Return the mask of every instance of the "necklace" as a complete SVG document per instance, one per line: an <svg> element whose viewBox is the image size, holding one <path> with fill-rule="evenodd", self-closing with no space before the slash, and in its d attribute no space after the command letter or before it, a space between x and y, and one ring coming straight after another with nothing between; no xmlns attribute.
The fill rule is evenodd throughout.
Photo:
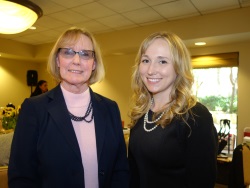
<svg viewBox="0 0 250 188"><path fill-rule="evenodd" d="M93 113L92 101L91 100L86 111L85 115L82 117L73 115L72 113L68 111L69 115L71 119L71 120L76 121L83 121L83 120L88 123L90 123L93 119L94 116ZM91 116L89 120L87 120L87 116L88 118L89 116L91 112L92 112Z"/></svg>
<svg viewBox="0 0 250 188"><path fill-rule="evenodd" d="M153 127L151 129L147 129L146 126L147 122L149 124L151 124L155 123L161 119L165 112L162 112L158 118L153 121L149 121L148 118L148 114L149 110L145 115L144 120L144 129L146 132L150 132L157 128L158 124L157 124Z"/></svg>
<svg viewBox="0 0 250 188"><path fill-rule="evenodd" d="M150 132L157 128L158 124L157 124L153 127L151 129L147 129L146 126L147 122L148 124L152 124L155 123L161 119L165 112L165 111L160 114L158 118L153 121L149 121L148 119L148 115L149 109L148 112L145 114L144 119L144 126L143 126L145 131L148 132ZM153 97L151 101L151 107L153 103Z"/></svg>

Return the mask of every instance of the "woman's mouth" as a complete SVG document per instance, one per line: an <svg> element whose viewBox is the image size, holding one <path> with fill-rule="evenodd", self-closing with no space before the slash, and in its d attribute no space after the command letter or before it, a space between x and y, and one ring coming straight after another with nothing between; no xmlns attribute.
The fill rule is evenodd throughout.
<svg viewBox="0 0 250 188"><path fill-rule="evenodd" d="M80 70L74 70L70 69L67 71L74 73L80 74L84 72Z"/></svg>
<svg viewBox="0 0 250 188"><path fill-rule="evenodd" d="M158 78L148 78L147 77L148 81L153 82L159 82L161 80Z"/></svg>

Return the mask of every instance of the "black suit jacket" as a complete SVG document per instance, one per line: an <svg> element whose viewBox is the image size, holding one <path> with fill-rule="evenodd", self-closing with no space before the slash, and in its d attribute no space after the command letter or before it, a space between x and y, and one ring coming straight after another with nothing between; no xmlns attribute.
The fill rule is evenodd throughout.
<svg viewBox="0 0 250 188"><path fill-rule="evenodd" d="M82 162L79 146L73 127L60 86L58 86L46 93L38 96L26 99L22 105L14 135L11 152L8 175L9 177L9 188L33 188L37 187L46 188L84 188L84 169ZM91 97L93 108L95 126L98 161L99 188L117 188L128 187L128 166L126 154L126 148L123 135L120 114L117 104L113 101L95 93L90 88Z"/></svg>

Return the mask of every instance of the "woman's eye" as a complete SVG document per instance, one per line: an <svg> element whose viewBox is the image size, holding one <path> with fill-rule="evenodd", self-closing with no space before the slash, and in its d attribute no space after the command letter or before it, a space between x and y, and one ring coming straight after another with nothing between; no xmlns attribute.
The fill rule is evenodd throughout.
<svg viewBox="0 0 250 188"><path fill-rule="evenodd" d="M88 57L90 57L89 53L84 51L81 51L81 56Z"/></svg>
<svg viewBox="0 0 250 188"><path fill-rule="evenodd" d="M144 63L148 63L150 61L147 59L142 59L141 62Z"/></svg>
<svg viewBox="0 0 250 188"><path fill-rule="evenodd" d="M66 50L65 53L66 55L70 55L75 54L74 51L69 49L70 50Z"/></svg>
<svg viewBox="0 0 250 188"><path fill-rule="evenodd" d="M162 60L158 63L162 64L166 64L168 62L166 60Z"/></svg>

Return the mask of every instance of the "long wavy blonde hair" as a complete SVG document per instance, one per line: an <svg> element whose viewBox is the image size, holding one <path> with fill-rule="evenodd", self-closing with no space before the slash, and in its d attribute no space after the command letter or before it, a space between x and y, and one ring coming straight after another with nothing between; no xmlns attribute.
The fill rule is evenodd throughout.
<svg viewBox="0 0 250 188"><path fill-rule="evenodd" d="M182 40L175 34L170 32L156 32L147 37L142 43L137 54L135 61L134 70L132 76L132 80L131 84L133 92L130 108L129 115L131 122L130 127L132 128L136 123L150 108L152 95L147 89L142 80L140 76L139 70L139 66L141 62L141 58L142 56L153 41L160 38L165 40L169 45L172 56L173 63L174 69L177 75L174 85L170 94L170 102L163 107L165 108L158 112L156 112L155 116L164 111L166 112L161 119L156 123L164 127L171 123L174 117L181 118L188 126L187 119L191 113L190 109L196 104L196 98L192 96L191 91L193 80L191 61L190 54Z"/></svg>

